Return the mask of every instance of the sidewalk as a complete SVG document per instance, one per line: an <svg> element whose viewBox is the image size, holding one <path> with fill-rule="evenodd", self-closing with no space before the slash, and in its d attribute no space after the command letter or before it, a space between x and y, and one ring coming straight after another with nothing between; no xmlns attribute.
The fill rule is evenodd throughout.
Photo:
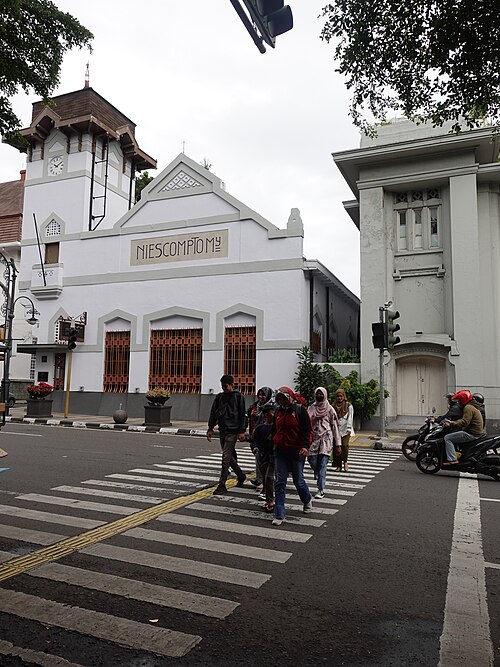
<svg viewBox="0 0 500 667"><path fill-rule="evenodd" d="M126 424L115 424L112 416L106 416L75 414L70 414L66 420L63 414L54 412L52 418L29 418L25 416L27 406L20 404L10 409L10 416L6 418L6 423L18 423L79 428L155 433L174 435L205 436L207 428L206 422L199 422L184 420L174 420L171 427L161 427L143 426L143 418L128 418ZM381 440L375 432L367 432L361 431L351 438L350 444L353 446L396 451L400 450L405 434L400 432L389 433L387 437Z"/></svg>

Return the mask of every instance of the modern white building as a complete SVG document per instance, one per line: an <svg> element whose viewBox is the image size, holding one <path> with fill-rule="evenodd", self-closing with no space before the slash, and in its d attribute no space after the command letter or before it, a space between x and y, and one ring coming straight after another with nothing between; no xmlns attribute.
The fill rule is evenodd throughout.
<svg viewBox="0 0 500 667"><path fill-rule="evenodd" d="M360 230L361 252L361 350L362 380L378 376L378 350L373 349L371 324L379 320L379 307L392 300L391 309L400 311L401 343L385 355L385 372L390 395L386 403L389 421L405 422L410 418L423 418L435 409L439 415L445 411L445 393L464 387L485 394L489 430L500 428L500 172L498 137L489 126L455 135L449 133L449 127L433 128L404 120L378 127L378 138L363 137L360 148L333 154L334 160L355 195L355 200L344 202L345 208Z"/></svg>
<svg viewBox="0 0 500 667"><path fill-rule="evenodd" d="M131 205L135 171L157 166L137 145L134 124L91 88L56 97L50 109L35 103L31 125L21 132L28 141L20 279L19 288L34 300L41 317L36 344L22 346L25 352L36 354L36 379L54 383L58 390L65 389L68 372L67 331L74 320L79 338L71 363L71 410L108 415L121 405L132 415L143 415L144 394L149 387L166 386L173 392L173 413L176 418L205 418L222 373L232 373L241 392L252 397L259 386L293 384L298 348L311 343L318 360L327 360L328 350L347 347L357 352L359 300L320 263L303 258L303 224L298 210L293 208L285 228L279 228L227 193L219 178L181 153L143 191L141 201Z"/></svg>

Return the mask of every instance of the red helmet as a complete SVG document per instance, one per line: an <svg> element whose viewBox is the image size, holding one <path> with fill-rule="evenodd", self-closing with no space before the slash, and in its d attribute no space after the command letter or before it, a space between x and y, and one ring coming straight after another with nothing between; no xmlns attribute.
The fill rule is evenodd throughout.
<svg viewBox="0 0 500 667"><path fill-rule="evenodd" d="M473 399L472 393L468 390L460 390L451 397L452 402L453 401L458 401L463 407Z"/></svg>

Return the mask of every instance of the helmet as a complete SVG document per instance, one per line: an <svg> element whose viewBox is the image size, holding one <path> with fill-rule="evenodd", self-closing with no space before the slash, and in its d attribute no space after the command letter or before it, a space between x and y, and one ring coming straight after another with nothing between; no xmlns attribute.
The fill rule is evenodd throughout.
<svg viewBox="0 0 500 667"><path fill-rule="evenodd" d="M474 394L473 395L473 400L483 405L485 400L484 397L481 393L476 393Z"/></svg>
<svg viewBox="0 0 500 667"><path fill-rule="evenodd" d="M458 401L463 407L473 399L472 393L468 390L460 390L452 396L451 400L454 401Z"/></svg>

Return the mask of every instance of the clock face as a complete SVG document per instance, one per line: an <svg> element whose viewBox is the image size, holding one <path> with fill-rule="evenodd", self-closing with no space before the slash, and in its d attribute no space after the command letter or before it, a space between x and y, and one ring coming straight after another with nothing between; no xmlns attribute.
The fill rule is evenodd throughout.
<svg viewBox="0 0 500 667"><path fill-rule="evenodd" d="M50 175L58 175L62 173L64 161L62 156L56 156L51 158L49 162L48 170Z"/></svg>

